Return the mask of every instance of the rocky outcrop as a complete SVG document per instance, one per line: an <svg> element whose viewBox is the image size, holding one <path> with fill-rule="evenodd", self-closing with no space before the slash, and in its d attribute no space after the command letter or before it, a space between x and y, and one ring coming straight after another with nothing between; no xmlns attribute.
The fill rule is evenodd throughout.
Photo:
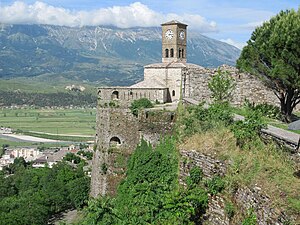
<svg viewBox="0 0 300 225"><path fill-rule="evenodd" d="M262 225L271 225L275 224L277 225L290 224L287 222L293 221L293 218L289 218L289 216L281 210L277 208L274 208L272 201L257 185L253 187L240 187L231 194L231 198L237 207L246 214L248 210L252 209L257 218L257 224ZM189 174L190 169L196 166L202 169L204 177L210 179L215 176L225 176L229 163L224 161L219 160L209 155L206 155L193 150L188 151L186 150L181 150L180 172L179 179L184 186L186 178ZM225 212L225 200L222 196L216 195L218 196L210 196L209 201L208 208L204 217L204 224L227 225L236 223L231 222Z"/></svg>

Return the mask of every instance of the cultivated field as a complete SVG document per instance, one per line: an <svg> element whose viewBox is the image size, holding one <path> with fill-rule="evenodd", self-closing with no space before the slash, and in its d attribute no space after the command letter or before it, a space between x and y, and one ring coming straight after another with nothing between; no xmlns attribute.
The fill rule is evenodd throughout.
<svg viewBox="0 0 300 225"><path fill-rule="evenodd" d="M20 130L24 132L43 132L49 135L64 136L68 136L77 135L82 137L89 136L94 136L95 132L95 119L96 109L61 109L57 110L51 109L0 109L0 126L9 127L15 130Z"/></svg>

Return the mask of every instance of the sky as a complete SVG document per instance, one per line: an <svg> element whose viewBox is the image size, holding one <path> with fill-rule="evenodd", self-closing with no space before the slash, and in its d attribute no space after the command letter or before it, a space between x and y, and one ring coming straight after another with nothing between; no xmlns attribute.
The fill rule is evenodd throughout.
<svg viewBox="0 0 300 225"><path fill-rule="evenodd" d="M17 24L47 24L73 26L98 25L112 25L122 28L126 28L139 26L146 27L160 26L161 23L175 19L180 21L189 25L187 29L196 30L209 37L226 42L235 46L241 48L246 44L255 28L275 15L281 10L292 9L298 9L300 5L300 0L204 0L141 0L137 1L125 0L51 0L37 1L33 0L23 1L0 0L0 23Z"/></svg>

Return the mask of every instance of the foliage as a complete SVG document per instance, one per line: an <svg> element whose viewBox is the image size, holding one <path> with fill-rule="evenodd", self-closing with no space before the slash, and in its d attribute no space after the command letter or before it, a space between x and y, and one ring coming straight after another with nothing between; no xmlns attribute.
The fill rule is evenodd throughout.
<svg viewBox="0 0 300 225"><path fill-rule="evenodd" d="M242 225L256 225L257 223L257 218L255 214L254 213L253 209L249 209L251 210L248 210L246 218L243 220Z"/></svg>
<svg viewBox="0 0 300 225"><path fill-rule="evenodd" d="M299 33L300 29L300 9L297 11L293 10L282 11L261 26L256 28L247 44L243 49L240 57L237 62L237 67L248 72L255 74L265 80L267 84L271 87L281 103L281 112L285 117L285 121L290 121L292 112L294 108L300 101L300 74L299 70L300 62L300 49L299 45L300 41L300 37Z"/></svg>
<svg viewBox="0 0 300 225"><path fill-rule="evenodd" d="M213 178L206 181L206 187L208 188L208 192L214 195L215 195L222 191L225 187L225 182L222 178L218 176L214 176Z"/></svg>
<svg viewBox="0 0 300 225"><path fill-rule="evenodd" d="M13 163L8 165L9 166L4 167L4 171L8 174L13 174L17 172L18 170L22 170L29 166L29 162L28 164L23 157L19 157L15 158Z"/></svg>
<svg viewBox="0 0 300 225"><path fill-rule="evenodd" d="M203 103L196 106L191 106L187 108L187 113L180 119L178 121L180 124L178 129L182 129L183 136L188 136L198 132L204 132L219 126L222 125L228 125L232 123L233 117L232 110L228 102L222 102L216 103L211 104L209 108L205 108Z"/></svg>
<svg viewBox="0 0 300 225"><path fill-rule="evenodd" d="M273 119L281 119L281 115L280 108L277 106L266 103L262 103L258 104L250 103L246 98L244 105L244 106L248 112L250 110L255 111L266 117Z"/></svg>
<svg viewBox="0 0 300 225"><path fill-rule="evenodd" d="M240 120L236 122L231 126L231 130L237 140L237 145L241 147L242 148L250 148L252 143L259 137L260 131L263 127L264 129L266 125L262 118L262 116L259 112L255 111L249 111L244 120Z"/></svg>
<svg viewBox="0 0 300 225"><path fill-rule="evenodd" d="M92 160L93 156L93 153L94 152L81 150L77 152L78 155L82 155L82 156L86 157L87 160Z"/></svg>
<svg viewBox="0 0 300 225"><path fill-rule="evenodd" d="M225 205L225 212L228 218L231 219L235 214L235 209L234 205L230 202L226 202Z"/></svg>
<svg viewBox="0 0 300 225"><path fill-rule="evenodd" d="M85 175L81 167L76 169L62 162L53 166L53 168L36 168L20 166L13 175L7 177L5 174L0 174L0 225L13 224L48 224L48 219L53 215L68 209L82 207L88 199L89 187L90 183L89 178L85 176Z"/></svg>
<svg viewBox="0 0 300 225"><path fill-rule="evenodd" d="M132 113L136 116L138 115L138 111L141 109L148 108L152 108L154 106L150 100L146 98L140 98L142 99L134 100L131 104L130 109Z"/></svg>
<svg viewBox="0 0 300 225"><path fill-rule="evenodd" d="M116 225L119 218L116 212L115 212L113 199L110 198L105 196L105 197L94 199L89 200L88 205L89 206L84 209L85 216L84 220L80 222L80 224L85 225L97 224L100 225Z"/></svg>
<svg viewBox="0 0 300 225"><path fill-rule="evenodd" d="M198 185L202 179L203 177L203 172L200 168L195 166L196 167L191 168L190 172L190 176L187 179L187 184L190 186L194 185Z"/></svg>
<svg viewBox="0 0 300 225"><path fill-rule="evenodd" d="M172 138L167 138L160 142L155 149L145 141L143 139L140 145L136 149L130 158L128 163L128 167L125 178L118 187L116 198L101 198L90 201L83 224L194 224L198 224L207 206L208 199L206 191L204 189L197 187L186 189L179 188L178 183L178 155L175 145L175 140ZM195 178L198 172L195 169Z"/></svg>
<svg viewBox="0 0 300 225"><path fill-rule="evenodd" d="M233 78L230 76L228 71L221 71L219 68L216 74L215 74L209 82L208 85L209 88L212 93L212 97L215 102L223 102L231 100L233 89L234 91L235 85Z"/></svg>
<svg viewBox="0 0 300 225"><path fill-rule="evenodd" d="M63 160L71 162L75 164L79 164L82 160L81 158L73 153L69 153L71 152L67 153L64 157Z"/></svg>

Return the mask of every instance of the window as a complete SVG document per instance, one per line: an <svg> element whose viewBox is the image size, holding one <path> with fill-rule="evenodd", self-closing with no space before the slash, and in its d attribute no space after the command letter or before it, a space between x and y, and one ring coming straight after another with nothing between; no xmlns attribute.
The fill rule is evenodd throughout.
<svg viewBox="0 0 300 225"><path fill-rule="evenodd" d="M165 49L165 57L168 58L169 56L169 49Z"/></svg>
<svg viewBox="0 0 300 225"><path fill-rule="evenodd" d="M175 90L172 91L172 96L175 96Z"/></svg>
<svg viewBox="0 0 300 225"><path fill-rule="evenodd" d="M112 100L119 99L119 92L117 91L113 91L112 94L111 98Z"/></svg>
<svg viewBox="0 0 300 225"><path fill-rule="evenodd" d="M112 147L117 147L121 145L121 140L117 137L113 137L110 139L109 146Z"/></svg>
<svg viewBox="0 0 300 225"><path fill-rule="evenodd" d="M185 58L184 51L184 49L182 49L182 58Z"/></svg>
<svg viewBox="0 0 300 225"><path fill-rule="evenodd" d="M174 56L174 49L172 47L170 50L170 57L173 58Z"/></svg>
<svg viewBox="0 0 300 225"><path fill-rule="evenodd" d="M181 58L181 49L179 47L179 58Z"/></svg>

